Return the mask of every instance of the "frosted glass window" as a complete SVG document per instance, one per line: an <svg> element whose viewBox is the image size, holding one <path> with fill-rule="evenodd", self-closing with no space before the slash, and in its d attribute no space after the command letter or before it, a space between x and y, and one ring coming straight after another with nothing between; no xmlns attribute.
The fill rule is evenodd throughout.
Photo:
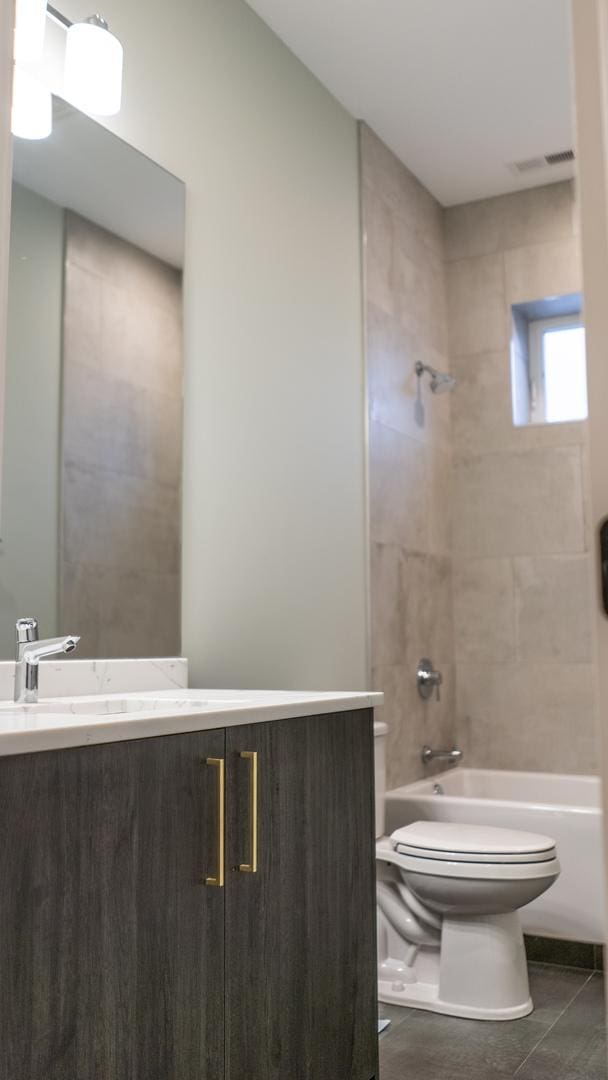
<svg viewBox="0 0 608 1080"><path fill-rule="evenodd" d="M545 422L550 423L585 419L588 414L585 342L585 329L581 326L563 326L552 329L545 329L542 335L542 359L544 390L544 402Z"/></svg>

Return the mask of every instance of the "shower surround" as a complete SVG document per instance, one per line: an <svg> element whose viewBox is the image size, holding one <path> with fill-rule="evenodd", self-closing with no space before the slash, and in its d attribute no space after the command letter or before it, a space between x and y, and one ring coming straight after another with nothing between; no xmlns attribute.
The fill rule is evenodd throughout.
<svg viewBox="0 0 608 1080"><path fill-rule="evenodd" d="M424 742L451 745L455 738L455 684L453 658L452 581L449 503L451 468L450 425L450 394L432 395L427 377L418 380L414 368L417 360L444 371L449 367L442 219L441 206L365 125L361 129L362 205L365 252L367 377L369 406L370 570L373 687L381 687L387 695L382 717L388 722L387 779L389 788L423 774L419 753ZM440 701L423 702L417 694L415 675L420 658L428 655L443 675Z"/></svg>
<svg viewBox="0 0 608 1080"><path fill-rule="evenodd" d="M418 758L423 744L462 746L467 766L582 773L597 772L595 671L592 654L586 422L514 428L512 423L510 376L510 305L582 289L573 183L559 183L444 210L367 127L360 126L369 421L370 540L373 686L386 692L384 716L390 726L388 757L389 787L430 774ZM415 683L417 660L428 654L444 675L441 703L419 701ZM455 392L433 397L426 381L418 387L413 367L420 360L457 376Z"/></svg>

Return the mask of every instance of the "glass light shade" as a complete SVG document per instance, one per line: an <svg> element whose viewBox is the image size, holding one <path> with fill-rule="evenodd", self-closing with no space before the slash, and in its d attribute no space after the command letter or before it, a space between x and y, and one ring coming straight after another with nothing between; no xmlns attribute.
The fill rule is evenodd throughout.
<svg viewBox="0 0 608 1080"><path fill-rule="evenodd" d="M14 50L14 58L17 63L24 63L38 60L42 55L44 47L44 40L46 21L46 0L16 0Z"/></svg>
<svg viewBox="0 0 608 1080"><path fill-rule="evenodd" d="M121 43L106 27L82 21L74 24L67 30L64 83L64 95L67 100L86 113L107 116L119 113L121 104L123 51Z"/></svg>
<svg viewBox="0 0 608 1080"><path fill-rule="evenodd" d="M42 139L48 137L52 130L52 96L50 91L27 72L15 65L13 78L12 133L18 137L28 139Z"/></svg>

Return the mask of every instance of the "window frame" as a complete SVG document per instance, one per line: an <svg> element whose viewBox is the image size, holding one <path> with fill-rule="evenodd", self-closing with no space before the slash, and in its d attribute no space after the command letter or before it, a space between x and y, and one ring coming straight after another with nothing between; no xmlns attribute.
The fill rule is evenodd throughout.
<svg viewBox="0 0 608 1080"><path fill-rule="evenodd" d="M570 315L550 317L530 320L528 331L528 365L530 405L530 424L545 424L549 422L546 418L546 384L543 341L546 333L561 329L584 329L584 322L581 311ZM551 421L551 423L582 423L585 418L558 421Z"/></svg>

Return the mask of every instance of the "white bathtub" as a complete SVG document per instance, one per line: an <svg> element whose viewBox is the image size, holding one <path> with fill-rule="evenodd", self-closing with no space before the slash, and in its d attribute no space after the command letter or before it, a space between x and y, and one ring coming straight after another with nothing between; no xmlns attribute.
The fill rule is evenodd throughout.
<svg viewBox="0 0 608 1080"><path fill-rule="evenodd" d="M509 827L543 834L555 839L562 871L557 883L537 900L520 911L525 933L602 944L605 940L605 930L601 795L600 780L596 777L472 769L458 767L438 776L386 792L386 835L399 827L419 820L438 820ZM440 784L444 794L432 792L435 784Z"/></svg>

